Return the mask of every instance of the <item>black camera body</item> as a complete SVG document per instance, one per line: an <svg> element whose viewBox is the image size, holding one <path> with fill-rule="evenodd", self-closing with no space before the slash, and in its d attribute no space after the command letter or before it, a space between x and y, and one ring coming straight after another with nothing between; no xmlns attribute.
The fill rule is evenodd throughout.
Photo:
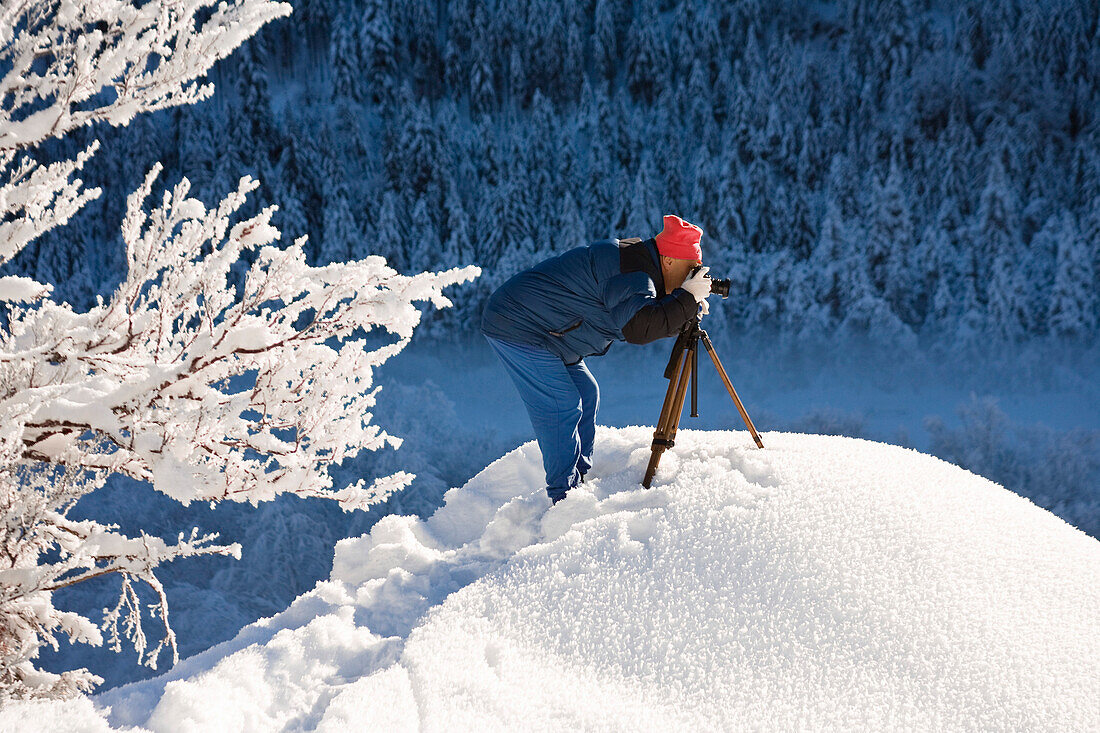
<svg viewBox="0 0 1100 733"><path fill-rule="evenodd" d="M711 285L711 294L716 294L724 299L729 297L731 285L731 280L718 278L710 277ZM701 265L692 269L690 274L693 275L702 267Z"/></svg>

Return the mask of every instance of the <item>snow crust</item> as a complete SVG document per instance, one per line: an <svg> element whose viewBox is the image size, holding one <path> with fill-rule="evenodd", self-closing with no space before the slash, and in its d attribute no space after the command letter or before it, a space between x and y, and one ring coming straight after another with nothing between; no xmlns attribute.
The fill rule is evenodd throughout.
<svg viewBox="0 0 1100 733"><path fill-rule="evenodd" d="M426 521L397 515L380 520L369 535L338 543L331 577L276 616L246 627L235 639L186 660L159 678L118 688L96 698L112 724L158 731L241 730L485 730L830 729L1079 730L1100 728L1100 543L1017 495L963 469L909 449L843 437L768 432L759 451L745 432L681 431L649 491L637 486L649 455L650 428L598 429L595 462L589 481L552 509L542 490L540 455L534 442L519 447L446 496L446 504Z"/></svg>

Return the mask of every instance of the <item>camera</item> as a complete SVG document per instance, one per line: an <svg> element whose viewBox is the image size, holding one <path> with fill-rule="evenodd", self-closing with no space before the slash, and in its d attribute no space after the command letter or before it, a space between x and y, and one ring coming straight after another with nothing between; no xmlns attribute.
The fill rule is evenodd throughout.
<svg viewBox="0 0 1100 733"><path fill-rule="evenodd" d="M710 277L711 285L710 293L718 295L724 299L729 297L731 284L731 279L725 279ZM702 267L701 265L693 268L690 274L693 275Z"/></svg>

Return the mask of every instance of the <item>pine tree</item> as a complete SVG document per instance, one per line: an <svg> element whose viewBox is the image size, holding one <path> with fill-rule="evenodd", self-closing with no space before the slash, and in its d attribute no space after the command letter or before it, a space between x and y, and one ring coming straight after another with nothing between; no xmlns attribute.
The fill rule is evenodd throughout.
<svg viewBox="0 0 1100 733"><path fill-rule="evenodd" d="M627 35L626 63L627 69L627 87L633 97L647 104L651 104L658 99L668 84L668 71L670 60L666 37L661 31L662 26L660 20L656 0L642 0L641 7L631 22Z"/></svg>
<svg viewBox="0 0 1100 733"><path fill-rule="evenodd" d="M437 211L442 202L442 186L439 177L440 173L442 148L438 132L436 128L426 98L420 98L412 108L403 126L397 148L392 151L401 176L396 185L401 188L408 188L414 195L427 197L427 204L432 211Z"/></svg>
<svg viewBox="0 0 1100 733"><path fill-rule="evenodd" d="M832 329L831 317L828 308L817 300L815 291L816 285L816 277L807 261L793 263L788 277L787 288L782 304L782 313L780 318L781 334L789 343L800 349L804 349L813 344L821 344Z"/></svg>
<svg viewBox="0 0 1100 733"><path fill-rule="evenodd" d="M313 195L313 183L309 178L310 162L301 160L304 153L301 139L292 132L287 138L280 152L279 158L274 167L273 176L275 195L275 200L279 201L279 207L273 219L284 233L292 239L311 234L311 228L306 203ZM315 237L307 244L308 250L315 260L319 243Z"/></svg>
<svg viewBox="0 0 1100 733"><path fill-rule="evenodd" d="M565 80L562 75L565 63L565 48L567 37L567 27L563 9L571 7L568 3L551 2L551 3L532 3L529 9L529 20L527 28L531 38L528 58L537 59L538 63L529 72L529 87L540 89L552 99L559 99L563 96Z"/></svg>
<svg viewBox="0 0 1100 733"><path fill-rule="evenodd" d="M471 222L464 206L456 182L452 179L449 184L444 204L444 225L446 236L438 266L445 268L460 267L475 263L475 254L472 242Z"/></svg>
<svg viewBox="0 0 1100 733"><path fill-rule="evenodd" d="M322 221L322 241L319 247L319 260L323 263L346 261L350 259L353 245L361 238L359 228L352 214L345 186L336 179L336 183L330 184L326 193Z"/></svg>
<svg viewBox="0 0 1100 733"><path fill-rule="evenodd" d="M648 152L643 155L642 161L635 174L630 195L625 202L625 230L626 236L648 237L653 228L661 221L662 215L658 202L662 199L656 188L655 174L651 157Z"/></svg>
<svg viewBox="0 0 1100 733"><path fill-rule="evenodd" d="M531 101L531 112L527 129L527 139L524 149L525 157L518 161L519 167L526 175L530 218L535 221L544 221L553 216L557 203L557 159L560 136L557 125L557 116L550 100L537 89Z"/></svg>
<svg viewBox="0 0 1100 733"><path fill-rule="evenodd" d="M981 295L984 290L987 299L992 299L991 267L998 257L1005 257L1007 262L1019 262L1022 247L1017 218L1016 198L1012 192L1000 155L996 155L991 162L987 175L987 180L981 196L972 237L974 245L972 268Z"/></svg>
<svg viewBox="0 0 1100 733"><path fill-rule="evenodd" d="M392 190L388 190L383 193L380 206L364 240L365 251L357 251L353 248L353 256L360 257L370 254L378 254L385 258L389 266L400 272L410 272L406 250L408 239L404 205L400 194Z"/></svg>
<svg viewBox="0 0 1100 733"><path fill-rule="evenodd" d="M467 92L466 84L470 73L470 52L474 34L474 23L476 10L471 0L458 0L447 4L448 27L443 62L445 83L449 94L456 98Z"/></svg>
<svg viewBox="0 0 1100 733"><path fill-rule="evenodd" d="M181 110L177 117L180 161L196 189L205 193L214 194L213 184L219 156L217 139L224 127L215 122L216 108L209 106L200 106ZM229 189L228 184L217 189L224 192ZM224 126L224 117L219 117L222 121Z"/></svg>
<svg viewBox="0 0 1100 733"><path fill-rule="evenodd" d="M1028 318L1028 300L1025 282L1019 271L1018 262L1008 255L1002 254L997 256L993 263L987 296L989 325L992 334L1007 342L1019 341L1026 333Z"/></svg>
<svg viewBox="0 0 1100 733"><path fill-rule="evenodd" d="M362 70L365 79L370 101L377 104L389 101L396 89L398 62L394 26L389 12L387 0L365 0L362 18L359 24L360 56L363 65Z"/></svg>
<svg viewBox="0 0 1100 733"><path fill-rule="evenodd" d="M263 48L259 43L260 39L254 39L248 43L244 44L235 58L238 64L238 70L235 78L238 101L229 120L232 145L238 164L238 176L242 170L250 171L262 181L266 181L271 159L270 151L276 149L281 137L272 123L273 117L270 100L269 81L264 63Z"/></svg>
<svg viewBox="0 0 1100 733"><path fill-rule="evenodd" d="M1050 215L1039 230L1031 238L1024 261L1020 265L1022 277L1027 284L1028 308L1028 334L1038 334L1046 332L1049 325L1047 320L1054 284L1059 246L1065 236L1075 236L1075 232L1070 232L1066 229L1075 229L1072 217L1068 212L1060 211Z"/></svg>
<svg viewBox="0 0 1100 733"><path fill-rule="evenodd" d="M362 81L363 60L359 53L360 41L353 18L340 12L333 27L330 44L329 61L332 77L332 90L331 95L334 100L346 100L357 103L363 100L364 92Z"/></svg>
<svg viewBox="0 0 1100 733"><path fill-rule="evenodd" d="M562 251L589 243L587 230L576 201L571 191L566 191L561 200L561 204L557 219L557 225L554 235L551 239L555 251Z"/></svg>
<svg viewBox="0 0 1100 733"><path fill-rule="evenodd" d="M1049 322L1051 332L1063 338L1083 340L1093 338L1097 328L1097 297L1090 253L1071 216L1067 213L1058 244L1057 261L1053 290L1051 294Z"/></svg>
<svg viewBox="0 0 1100 733"><path fill-rule="evenodd" d="M597 79L609 82L614 79L619 65L619 41L620 29L619 20L616 16L616 0L597 0L595 7L595 13L592 55L593 63Z"/></svg>
<svg viewBox="0 0 1100 733"><path fill-rule="evenodd" d="M1091 255L1093 271L1097 278L1096 289L1100 290L1100 196L1094 197L1081 218L1081 235L1087 250L1091 251Z"/></svg>
<svg viewBox="0 0 1100 733"><path fill-rule="evenodd" d="M562 71L559 86L559 92L560 98L567 102L574 103L578 100L582 84L586 77L585 70L585 29L586 23L583 9L576 5L573 11L566 19L566 33L563 51Z"/></svg>
<svg viewBox="0 0 1100 733"><path fill-rule="evenodd" d="M436 98L440 91L439 84L442 75L441 55L436 38L439 26L436 0L405 0L401 34L405 42L416 90L421 94L430 98Z"/></svg>
<svg viewBox="0 0 1100 733"><path fill-rule="evenodd" d="M474 59L471 65L469 89L471 111L475 114L488 114L496 108L497 102L492 70L487 59L481 50L477 49L474 53Z"/></svg>
<svg viewBox="0 0 1100 733"><path fill-rule="evenodd" d="M814 289L814 301L826 307L831 323L835 323L843 311L848 294L845 285L845 276L851 251L846 228L838 206L834 200L828 199L826 205L826 210L820 228L820 232L810 260L815 278Z"/></svg>
<svg viewBox="0 0 1100 733"><path fill-rule="evenodd" d="M406 260L409 271L422 271L426 268L437 267L441 262L441 244L438 232L429 210L429 205L424 196L419 196L413 207L410 218L410 226L407 238Z"/></svg>
<svg viewBox="0 0 1100 733"><path fill-rule="evenodd" d="M680 109L686 109L691 139L698 141L705 145L717 136L711 92L712 85L709 79L709 73L701 59L696 58L691 65L685 90L686 100ZM678 122L677 127L683 128L684 122Z"/></svg>
<svg viewBox="0 0 1100 733"><path fill-rule="evenodd" d="M909 291L908 298L912 306L913 325L919 327L928 326L933 319L933 302L937 285L948 273L941 266L944 251L949 251L949 244L947 234L934 224L929 224L923 231L914 248L911 265L911 280L908 284ZM949 289L945 294L951 293Z"/></svg>
<svg viewBox="0 0 1100 733"><path fill-rule="evenodd" d="M479 279L487 290L485 296L501 282L501 274L497 265L507 244L505 222L508 203L506 188L502 183L483 190L480 207L477 212L474 240L475 259L485 271L485 277Z"/></svg>
<svg viewBox="0 0 1100 733"><path fill-rule="evenodd" d="M474 8L471 44L471 55L468 88L471 112L475 115L491 113L497 106L496 83L493 72L494 66L493 21L490 16L484 0L473 0Z"/></svg>
<svg viewBox="0 0 1100 733"><path fill-rule="evenodd" d="M911 310L905 300L905 293L910 280L908 270L909 258L913 244L912 223L907 199L901 185L901 175L895 160L884 182L875 184L871 201L871 223L868 233L867 243L868 269L875 292L886 299L898 314L904 316Z"/></svg>

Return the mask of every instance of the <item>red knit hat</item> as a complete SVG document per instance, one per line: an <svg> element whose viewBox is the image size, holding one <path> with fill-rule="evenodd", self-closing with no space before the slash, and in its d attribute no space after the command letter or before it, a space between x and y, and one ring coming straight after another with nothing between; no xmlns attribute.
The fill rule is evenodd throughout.
<svg viewBox="0 0 1100 733"><path fill-rule="evenodd" d="M669 214L663 217L664 229L655 237L657 249L661 255L679 259L701 261L701 253L700 240L703 233L700 227L684 221L678 216Z"/></svg>

